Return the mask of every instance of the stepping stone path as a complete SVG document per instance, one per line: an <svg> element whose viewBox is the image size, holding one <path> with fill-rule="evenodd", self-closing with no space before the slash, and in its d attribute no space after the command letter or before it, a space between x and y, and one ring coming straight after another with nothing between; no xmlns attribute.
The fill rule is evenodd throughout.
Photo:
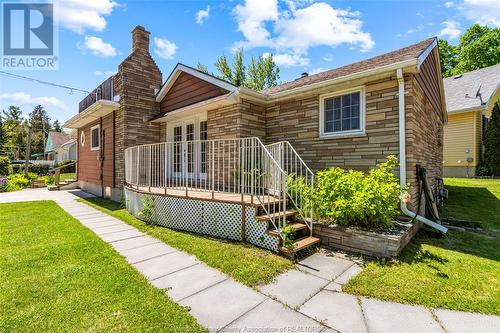
<svg viewBox="0 0 500 333"><path fill-rule="evenodd" d="M39 200L54 200L66 211L110 245L158 288L164 289L167 295L180 304L188 307L191 313L200 323L211 331L232 332L362 332L446 332L450 333L473 332L483 333L500 332L500 317L438 309L429 309L419 306L388 302L342 293L342 286L361 271L361 267L353 261L339 254L324 252L317 253L299 262L296 268L282 274L271 283L253 289L245 286L215 269L209 267L195 258L135 229L126 223L75 200L75 196L92 196L80 190L49 192L45 189L34 189L0 194L0 203Z"/></svg>

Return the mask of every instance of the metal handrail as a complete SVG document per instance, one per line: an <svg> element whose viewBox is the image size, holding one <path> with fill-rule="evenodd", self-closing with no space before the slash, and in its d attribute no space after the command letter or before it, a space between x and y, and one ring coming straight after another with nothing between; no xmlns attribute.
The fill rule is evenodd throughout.
<svg viewBox="0 0 500 333"><path fill-rule="evenodd" d="M210 193L213 200L216 193L227 193L240 195L241 201L245 201L245 196L249 195L252 204L255 198L275 229L281 234L281 230L286 224L287 188L287 175L258 137L249 138L178 141L139 145L125 149L125 181L127 185L151 193L157 193L160 188L164 194L181 194L188 197L190 192L199 191ZM278 212L282 214L272 214Z"/></svg>
<svg viewBox="0 0 500 333"><path fill-rule="evenodd" d="M287 186L287 195L304 222L308 226L311 237L312 235L314 210L310 201L310 198L306 198L306 195L311 195L314 190L314 181L315 175L303 160L291 144L287 140L266 145L266 147L287 175L287 182L293 186ZM309 187L310 194L304 193L304 189L299 184Z"/></svg>

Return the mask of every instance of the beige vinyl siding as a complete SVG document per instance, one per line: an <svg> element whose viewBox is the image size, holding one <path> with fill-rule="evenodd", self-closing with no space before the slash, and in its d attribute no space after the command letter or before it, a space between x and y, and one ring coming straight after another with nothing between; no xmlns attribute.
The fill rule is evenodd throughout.
<svg viewBox="0 0 500 333"><path fill-rule="evenodd" d="M467 158L471 157L475 160L468 166L476 166L478 161L480 140L479 140L481 133L481 121L479 112L465 112L467 113L451 114L448 117L448 122L444 127L444 166L458 166L467 167ZM466 149L470 149L469 153L464 152Z"/></svg>

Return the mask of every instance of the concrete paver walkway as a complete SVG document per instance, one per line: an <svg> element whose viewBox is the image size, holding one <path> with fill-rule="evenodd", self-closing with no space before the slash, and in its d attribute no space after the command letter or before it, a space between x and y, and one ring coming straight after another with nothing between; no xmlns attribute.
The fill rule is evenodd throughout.
<svg viewBox="0 0 500 333"><path fill-rule="evenodd" d="M82 203L76 202L76 196L90 196L82 191L69 191L49 192L44 189L0 193L0 203L39 200L53 200L84 225L109 244L157 287L163 289L175 301L190 308L191 314L204 326L213 331L240 332L260 331L275 332L431 332L500 332L500 317L438 309L434 310L422 307L381 301L342 293L340 287L361 270L360 266L344 257L328 253L318 253L303 260L293 269L277 277L273 283L253 289L245 286L199 261L195 258L143 233L123 222Z"/></svg>

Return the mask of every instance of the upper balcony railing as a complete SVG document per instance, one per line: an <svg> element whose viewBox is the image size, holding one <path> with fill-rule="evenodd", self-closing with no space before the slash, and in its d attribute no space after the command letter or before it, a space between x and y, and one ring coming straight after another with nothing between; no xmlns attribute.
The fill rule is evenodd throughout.
<svg viewBox="0 0 500 333"><path fill-rule="evenodd" d="M108 100L112 101L114 96L113 85L113 75L103 82L87 96L79 102L79 112L82 112L97 101L100 100Z"/></svg>

